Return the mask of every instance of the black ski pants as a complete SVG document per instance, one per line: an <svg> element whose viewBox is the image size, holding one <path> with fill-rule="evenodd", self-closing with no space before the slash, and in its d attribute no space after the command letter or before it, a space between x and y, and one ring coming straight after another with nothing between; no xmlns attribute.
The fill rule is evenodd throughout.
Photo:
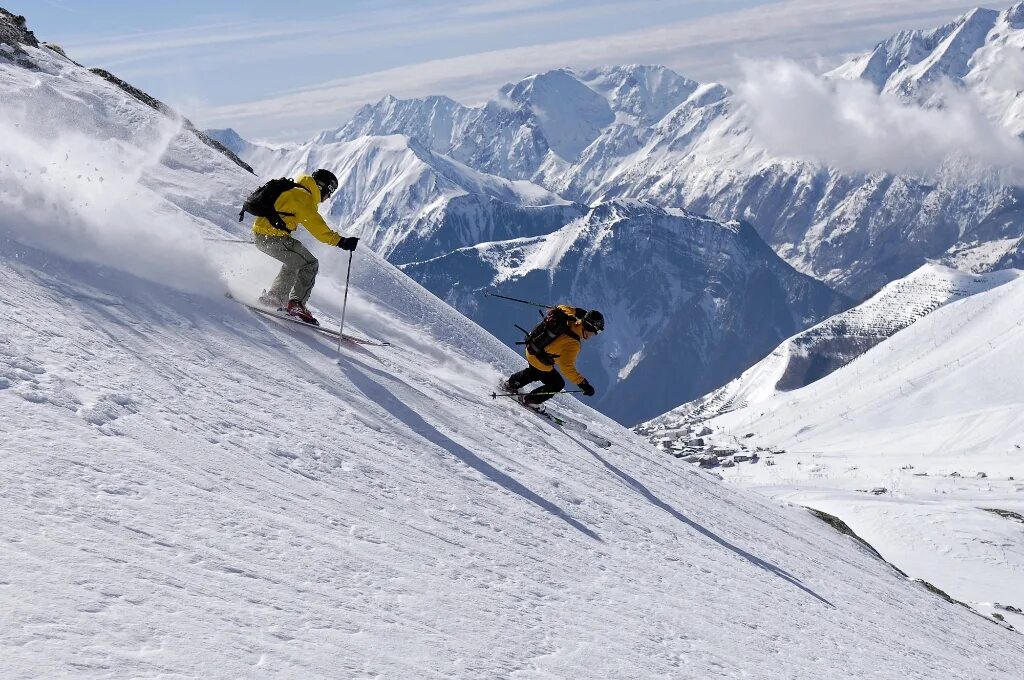
<svg viewBox="0 0 1024 680"><path fill-rule="evenodd" d="M536 396L532 396L542 392L547 393L561 391L565 386L565 380L556 370L542 371L529 364L525 369L514 374L508 379L508 384L511 389L516 390L536 381L542 381L542 385L530 393L529 402L536 404L542 403L553 396L548 394Z"/></svg>

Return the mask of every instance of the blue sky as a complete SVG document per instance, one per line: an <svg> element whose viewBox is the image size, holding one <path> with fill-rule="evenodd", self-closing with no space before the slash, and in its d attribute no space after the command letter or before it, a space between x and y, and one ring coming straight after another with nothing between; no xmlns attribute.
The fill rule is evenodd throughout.
<svg viewBox="0 0 1024 680"><path fill-rule="evenodd" d="M114 0L4 0L5 9L25 15L39 39L61 44L71 57L89 66L102 66L181 110L202 127L232 126L245 136L274 140L305 139L322 129L341 125L358 106L389 94L404 97L443 93L471 105L485 99L502 84L539 71L565 66L584 67L617 63L661 63L697 80L729 80L738 74L738 58L785 57L828 64L865 49L899 29L931 27L949 20L977 4L960 0L494 0L318 0L224 0L157 2ZM1003 1L985 4L999 10L1013 3Z"/></svg>

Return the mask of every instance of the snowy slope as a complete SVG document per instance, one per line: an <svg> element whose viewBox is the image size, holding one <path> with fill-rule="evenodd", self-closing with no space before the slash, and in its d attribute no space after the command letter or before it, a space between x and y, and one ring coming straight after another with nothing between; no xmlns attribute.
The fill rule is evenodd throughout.
<svg viewBox="0 0 1024 680"><path fill-rule="evenodd" d="M582 350L579 366L599 392L593 402L605 413L628 425L658 414L687 398L703 394L738 374L786 336L846 307L849 302L818 282L797 273L770 250L748 224L719 222L677 210L668 211L637 201L616 201L595 206L585 216L546 236L480 244L433 260L403 266L403 271L510 345L523 338L514 323L531 328L537 321L536 310L481 296L492 288L513 292L515 297L551 304L565 303L602 310L607 320L606 332Z"/></svg>
<svg viewBox="0 0 1024 680"><path fill-rule="evenodd" d="M832 449L907 452L933 460L947 454L956 459L968 452L999 456L1013 449L1019 431L1019 397L1015 378L1024 328L1022 281L1015 276L1009 282L938 309L872 349L842 369L800 390L779 394L763 402L722 416L722 422L739 423L750 419L755 412L771 410L772 441L779 442L814 441L814 446Z"/></svg>
<svg viewBox="0 0 1024 680"><path fill-rule="evenodd" d="M481 398L496 376L515 362L511 352L370 252L359 251L348 318L352 331L392 339L389 351L346 347L340 357L330 339L251 314L220 295L225 285L245 295L274 273L273 263L247 247L201 242L199 235L240 233L231 208L216 197L243 191L248 173L185 134L155 135L163 116L45 51L24 48L40 69L31 73L0 58L0 85L11 103L0 114L5 143L0 219L0 466L5 483L0 486L0 645L5 677L582 677L1014 677L1024 657L1022 639L912 584L857 545L799 509L783 508L668 462L637 437L571 400L562 405L610 436L615 446L605 453L508 405ZM343 260L334 250L318 248L323 266L313 302L326 320L339 314ZM28 123L49 111L63 111L65 126L37 129Z"/></svg>
<svg viewBox="0 0 1024 680"><path fill-rule="evenodd" d="M910 576L925 579L984 612L999 613L1020 627L1024 617L994 608L996 603L1022 608L1024 593L1021 589L1024 539L1014 517L1024 515L1024 426L1020 392L1024 330L1024 282L1017 272L1006 272L1006 283L940 307L832 374L804 388L775 395L704 422L714 430L709 440L720 446L778 453L761 464L739 464L724 471L726 478L784 501L804 504L836 514ZM862 493L874 489L883 494L876 498Z"/></svg>
<svg viewBox="0 0 1024 680"><path fill-rule="evenodd" d="M672 464L631 435L592 413L579 411L616 442L608 454L527 418L514 407L480 399L508 355L501 347L378 261L363 260L351 321L360 333L387 333L398 345L388 353L347 350L338 364L333 343L261 320L229 302L186 296L112 271L77 265L7 242L3 268L4 368L3 489L3 609L12 625L0 627L8 677L174 674L186 677L491 676L622 677L735 675L803 677L1012 677L1024 654L1019 638L929 594L802 511L780 509ZM324 312L336 313L338 270L334 267L314 298Z"/></svg>
<svg viewBox="0 0 1024 680"><path fill-rule="evenodd" d="M639 431L660 438L668 430L678 430L681 423L707 419L721 413L764 401L782 393L808 385L849 363L874 346L941 306L1016 279L1020 274L1015 271L1002 271L986 275L974 275L929 263L909 276L889 284L867 301L851 309L836 315L788 339L735 380L717 390L642 425Z"/></svg>

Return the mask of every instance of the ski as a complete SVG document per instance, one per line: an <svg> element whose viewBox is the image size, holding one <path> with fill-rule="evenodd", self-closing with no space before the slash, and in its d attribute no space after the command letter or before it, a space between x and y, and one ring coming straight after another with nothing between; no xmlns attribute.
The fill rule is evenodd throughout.
<svg viewBox="0 0 1024 680"><path fill-rule="evenodd" d="M517 398L510 399L520 407L560 428L578 433L596 445L602 448L609 448L613 445L611 441L590 431L586 424L546 407L544 412L537 411L522 403ZM492 392L491 397L496 399L499 395Z"/></svg>
<svg viewBox="0 0 1024 680"><path fill-rule="evenodd" d="M384 341L373 340L347 334L341 334L338 330L320 325L315 325L307 323L284 313L265 309L249 305L245 305L257 313L267 316L293 323L336 339L340 336L342 340L356 344L383 347L389 347L391 343Z"/></svg>
<svg viewBox="0 0 1024 680"><path fill-rule="evenodd" d="M520 407L538 416L548 420L555 425L563 429L575 432L579 434L601 448L609 448L613 445L611 441L590 431L587 425L548 408L543 412L539 412L514 400Z"/></svg>
<svg viewBox="0 0 1024 680"><path fill-rule="evenodd" d="M310 330L321 333L337 340L340 334L342 340L355 344L382 347L391 347L390 343L385 341L373 340L347 334L341 334L338 330L320 325L310 324L279 311L274 311L240 301L227 293L227 298L259 314L295 324Z"/></svg>

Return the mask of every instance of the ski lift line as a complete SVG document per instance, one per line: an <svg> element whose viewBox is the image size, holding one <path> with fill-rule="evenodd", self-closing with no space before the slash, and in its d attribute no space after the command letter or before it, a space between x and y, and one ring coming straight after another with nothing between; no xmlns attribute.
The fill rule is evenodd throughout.
<svg viewBox="0 0 1024 680"><path fill-rule="evenodd" d="M1004 344L1009 338L1004 337L1015 331L1011 326L987 342L988 347L978 346L972 351L962 356L957 358L958 365L962 365L961 361L965 360L970 361L982 356L997 348L997 344ZM925 383L937 375L943 374L948 370L947 365L935 368L928 372L907 381L884 396L894 396L898 390L902 395L907 382L912 388L919 383ZM870 404L865 404L860 407L848 410L847 413L851 413L861 409L867 408ZM914 359L921 359L925 354L923 353ZM838 396L830 400L834 401Z"/></svg>

